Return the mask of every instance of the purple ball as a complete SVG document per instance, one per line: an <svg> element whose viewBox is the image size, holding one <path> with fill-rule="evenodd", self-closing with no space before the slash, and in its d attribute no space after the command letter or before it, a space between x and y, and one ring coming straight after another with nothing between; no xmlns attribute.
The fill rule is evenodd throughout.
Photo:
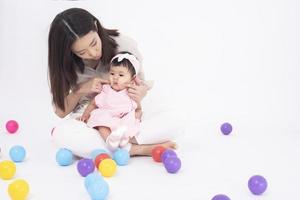
<svg viewBox="0 0 300 200"><path fill-rule="evenodd" d="M167 172L172 173L176 173L181 167L181 160L179 158L175 157L169 157L167 158L166 158L164 162L163 161L165 167L167 171Z"/></svg>
<svg viewBox="0 0 300 200"><path fill-rule="evenodd" d="M226 122L227 123L223 123L221 126L221 132L225 135L229 135L232 131L232 125L231 124Z"/></svg>
<svg viewBox="0 0 300 200"><path fill-rule="evenodd" d="M78 162L77 166L77 169L81 176L86 177L86 176L94 171L95 167L94 163L92 159L82 159Z"/></svg>
<svg viewBox="0 0 300 200"><path fill-rule="evenodd" d="M215 196L211 199L214 200L229 200L231 199L227 196L222 194L220 194Z"/></svg>
<svg viewBox="0 0 300 200"><path fill-rule="evenodd" d="M264 193L267 188L267 183L266 179L262 176L258 175L255 175L251 177L248 182L248 187L251 192L255 195L259 195L263 193Z"/></svg>
<svg viewBox="0 0 300 200"><path fill-rule="evenodd" d="M170 149L166 150L161 154L161 161L164 162L166 158L173 157L177 157L177 156L176 152Z"/></svg>

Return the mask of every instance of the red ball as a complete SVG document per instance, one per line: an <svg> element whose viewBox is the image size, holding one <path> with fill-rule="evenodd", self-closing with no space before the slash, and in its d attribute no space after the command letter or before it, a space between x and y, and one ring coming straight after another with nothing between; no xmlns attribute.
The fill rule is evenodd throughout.
<svg viewBox="0 0 300 200"><path fill-rule="evenodd" d="M12 134L16 132L18 130L19 126L17 122L18 121L13 120L9 120L8 122L7 120L6 127L7 131Z"/></svg>
<svg viewBox="0 0 300 200"><path fill-rule="evenodd" d="M101 153L103 154L99 154L98 157L97 155L94 161L95 163L96 168L98 169L98 167L102 160L109 158L111 157L107 154L105 153Z"/></svg>
<svg viewBox="0 0 300 200"><path fill-rule="evenodd" d="M161 154L167 149L161 146L155 146L157 147L153 148L152 152L152 156L153 160L157 162L161 162Z"/></svg>

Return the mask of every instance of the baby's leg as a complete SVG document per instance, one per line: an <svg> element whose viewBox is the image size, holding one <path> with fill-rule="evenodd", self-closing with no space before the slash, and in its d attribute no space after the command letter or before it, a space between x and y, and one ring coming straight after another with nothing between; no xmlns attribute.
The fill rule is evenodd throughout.
<svg viewBox="0 0 300 200"><path fill-rule="evenodd" d="M104 141L106 141L107 137L111 134L111 132L110 128L101 126L100 126L97 128L100 134Z"/></svg>
<svg viewBox="0 0 300 200"><path fill-rule="evenodd" d="M98 131L99 131L101 136L109 147L111 148L109 149L113 151L116 150L120 145L120 143L123 135L126 130L126 128L125 127L121 127L116 130L112 131L111 130L110 128L106 127L98 127ZM126 145L128 143L127 141Z"/></svg>

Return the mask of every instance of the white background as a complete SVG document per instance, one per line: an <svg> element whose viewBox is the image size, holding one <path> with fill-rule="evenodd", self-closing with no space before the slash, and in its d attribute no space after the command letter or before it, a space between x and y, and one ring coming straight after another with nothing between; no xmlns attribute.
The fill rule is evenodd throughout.
<svg viewBox="0 0 300 200"><path fill-rule="evenodd" d="M278 200L300 198L300 176L300 81L300 2L295 0L247 0L175 1L167 0L137 1L18 1L0 0L0 134L1 160L9 159L8 154L10 147L16 144L22 144L27 149L27 157L25 162L17 164L17 173L14 179L23 178L29 182L31 189L29 200L42 200L89 199L83 185L83 180L76 171L76 164L65 168L57 166L55 162L55 149L51 144L50 131L60 119L53 115L47 77L47 40L50 23L58 12L71 7L79 7L87 9L99 19L105 27L118 29L136 40L143 55L146 78L155 80L155 86L166 92L165 99L185 109L189 117L189 122L184 136L178 138L179 148L178 152L183 164L181 171L175 175L167 174L162 165L155 163L149 158L133 158L128 166L119 168L116 176L107 180L110 186L109 199L211 199L215 194L226 193L232 200L244 199ZM261 174L267 178L269 185L267 192L261 197L252 196L247 188L248 177L255 174ZM5 130L5 122L10 119L17 119L21 125L17 135L8 135ZM232 135L226 137L220 134L219 125L226 121L232 122L234 129ZM7 186L11 181L0 180L0 199L8 199Z"/></svg>

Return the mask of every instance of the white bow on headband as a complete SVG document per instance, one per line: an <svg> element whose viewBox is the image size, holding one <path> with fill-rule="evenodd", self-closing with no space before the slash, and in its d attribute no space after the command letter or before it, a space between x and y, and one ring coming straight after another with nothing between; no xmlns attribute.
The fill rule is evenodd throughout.
<svg viewBox="0 0 300 200"><path fill-rule="evenodd" d="M111 59L113 60L117 58L119 59L116 61L120 62L124 59L126 59L130 61L133 66L135 70L136 74L138 74L140 69L140 64L139 62L134 55L131 55L127 53L122 53L118 54Z"/></svg>

